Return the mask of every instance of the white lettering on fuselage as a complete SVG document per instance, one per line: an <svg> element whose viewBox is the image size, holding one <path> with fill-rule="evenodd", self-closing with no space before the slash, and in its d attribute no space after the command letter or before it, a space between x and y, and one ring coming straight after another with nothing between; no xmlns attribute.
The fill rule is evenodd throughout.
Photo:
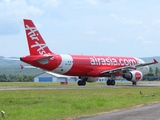
<svg viewBox="0 0 160 120"><path fill-rule="evenodd" d="M133 58L120 58L108 57L104 58L96 57L90 57L90 64L93 65L106 65L121 66L132 66L137 64L137 61Z"/></svg>
<svg viewBox="0 0 160 120"><path fill-rule="evenodd" d="M38 36L38 34L34 33L37 31L36 27L31 27L27 25L26 26L25 30L27 31L28 30L31 32L28 32L28 36L33 40L35 40L35 44L31 45L31 48L38 47L40 48L36 50L38 51L37 52L41 55L46 54L46 51L43 49L47 47L47 45L45 44L41 44L37 41L39 41Z"/></svg>

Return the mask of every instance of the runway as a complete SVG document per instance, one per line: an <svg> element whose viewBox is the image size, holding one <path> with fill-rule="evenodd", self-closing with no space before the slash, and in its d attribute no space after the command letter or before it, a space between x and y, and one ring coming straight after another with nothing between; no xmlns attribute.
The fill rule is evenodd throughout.
<svg viewBox="0 0 160 120"><path fill-rule="evenodd" d="M32 90L45 89L43 90L48 89L87 89L102 88L119 88L134 87L160 87L160 82L141 82L141 83L135 86L131 85L131 83L125 84L120 84L113 86L107 86L105 83L100 85L93 85L92 87L92 83L87 83L91 85L81 86L74 86L66 85L50 86L7 86L3 87L5 86L1 87L0 85L0 91L5 90Z"/></svg>
<svg viewBox="0 0 160 120"><path fill-rule="evenodd" d="M97 115L93 116L83 117L73 119L76 120L160 120L160 108L159 110L160 106L160 103L153 103L151 104L139 106L129 109L117 110L110 112Z"/></svg>

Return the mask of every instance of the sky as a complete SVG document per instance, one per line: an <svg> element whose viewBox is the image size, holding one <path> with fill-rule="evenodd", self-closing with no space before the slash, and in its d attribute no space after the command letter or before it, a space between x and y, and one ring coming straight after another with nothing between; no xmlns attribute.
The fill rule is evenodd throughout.
<svg viewBox="0 0 160 120"><path fill-rule="evenodd" d="M46 43L49 47L54 53L65 54L74 54L95 55L124 56L145 57L160 56L160 0L37 0L0 0L0 56L13 57L18 57L22 56L29 55L29 52L24 28L23 19L31 19L35 24L44 39Z"/></svg>

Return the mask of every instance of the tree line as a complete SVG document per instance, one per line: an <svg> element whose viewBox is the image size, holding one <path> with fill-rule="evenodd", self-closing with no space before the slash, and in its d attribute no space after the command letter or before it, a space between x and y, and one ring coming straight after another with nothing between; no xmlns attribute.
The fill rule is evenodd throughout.
<svg viewBox="0 0 160 120"><path fill-rule="evenodd" d="M28 75L21 75L23 74L16 75L8 74L10 75L0 74L0 82L33 82L34 80L34 76Z"/></svg>
<svg viewBox="0 0 160 120"><path fill-rule="evenodd" d="M146 80L147 76L151 77L147 80L152 80L150 81L155 80L160 80L159 75L160 77L160 70L157 66L154 70L152 67L149 67L149 73L145 75L144 75L143 79Z"/></svg>
<svg viewBox="0 0 160 120"><path fill-rule="evenodd" d="M41 73L43 71L36 69L23 69L23 70L19 68L14 68L10 67L12 68L5 67L1 67L0 70L0 82L33 82L34 80L34 76Z"/></svg>

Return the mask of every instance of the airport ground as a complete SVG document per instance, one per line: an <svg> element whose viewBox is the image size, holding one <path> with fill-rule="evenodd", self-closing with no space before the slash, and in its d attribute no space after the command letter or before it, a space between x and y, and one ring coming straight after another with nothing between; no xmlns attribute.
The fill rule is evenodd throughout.
<svg viewBox="0 0 160 120"><path fill-rule="evenodd" d="M145 104L144 106L144 104L136 106L132 108L128 109L114 110L109 112L98 114L93 116L81 117L74 119L75 120L160 120L160 114L159 116L160 110L160 103L158 102L154 102L156 103Z"/></svg>
<svg viewBox="0 0 160 120"><path fill-rule="evenodd" d="M160 113L159 109L160 105L159 101L160 99L160 82L141 82L136 86L132 86L130 82L125 83L119 83L115 86L106 86L105 83L89 83L84 87L80 87L73 83L69 83L69 85L60 85L60 83L0 83L0 95L1 97L0 102L1 110L4 110L6 113L5 119L9 120L14 118L17 120L23 119L24 120L31 119L29 120L36 119L42 120L45 119L49 120L60 119L64 119L87 120L102 120L106 119L109 120L114 118L116 120L138 119L141 120L158 120L160 117L159 113ZM151 104L148 103L156 102L157 103Z"/></svg>
<svg viewBox="0 0 160 120"><path fill-rule="evenodd" d="M61 83L56 82L52 83L54 82L1 82L0 86L0 90L30 90L47 89L87 89L96 88L94 89L99 88L128 88L143 87L147 87L145 88L152 87L160 87L160 81L140 81L142 82L137 82L139 83L135 86L133 86L131 82L119 82L115 84L117 85L113 86L107 86L105 82L101 82L87 83L87 85L85 86L78 86L77 83L73 82L69 83L66 85L61 85Z"/></svg>

